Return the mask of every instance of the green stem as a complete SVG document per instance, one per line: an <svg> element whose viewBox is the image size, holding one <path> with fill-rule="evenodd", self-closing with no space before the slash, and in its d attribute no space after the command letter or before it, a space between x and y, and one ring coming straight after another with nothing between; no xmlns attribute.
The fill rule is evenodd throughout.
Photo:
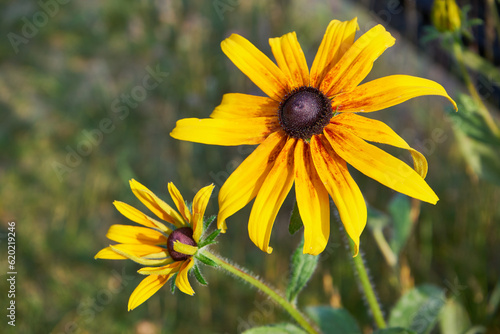
<svg viewBox="0 0 500 334"><path fill-rule="evenodd" d="M203 255L212 260L223 269L247 282L259 290L267 295L282 307L310 334L319 334L319 332L311 325L309 320L287 300L267 285L251 275L238 268L221 258L207 251L203 251Z"/></svg>
<svg viewBox="0 0 500 334"><path fill-rule="evenodd" d="M360 283L371 311L376 324L380 328L386 328L386 323L383 316L380 306L378 303L373 287L368 276L367 270L361 254L361 251L357 256L353 258L354 266L357 272ZM349 245L352 253L354 254L355 251L353 242L349 239Z"/></svg>
<svg viewBox="0 0 500 334"><path fill-rule="evenodd" d="M464 58L462 46L460 42L454 39L453 44L453 52L456 58L461 72L463 76L466 86L471 96L475 101L479 111L483 117L493 134L500 135L500 131L495 122L493 118L484 104L479 94L474 85L468 72L464 62Z"/></svg>

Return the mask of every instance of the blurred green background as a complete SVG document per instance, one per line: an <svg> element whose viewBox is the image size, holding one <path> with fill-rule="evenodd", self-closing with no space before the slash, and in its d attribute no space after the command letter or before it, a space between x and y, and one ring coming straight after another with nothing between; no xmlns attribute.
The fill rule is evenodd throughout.
<svg viewBox="0 0 500 334"><path fill-rule="evenodd" d="M254 147L215 147L176 141L168 135L179 118L208 116L226 92L238 92L263 95L222 53L219 43L233 32L245 36L265 53L271 55L267 39L295 30L310 65L330 20L359 18L360 34L377 23L385 24L398 41L377 60L369 79L392 74L407 74L425 77L441 83L454 98L462 89L451 59L437 43L418 49L422 26L427 22L430 1L353 2L345 1L239 1L235 0L153 1L19 1L1 4L0 83L0 176L0 255L1 333L237 333L249 327L286 320L288 316L256 292L220 271L207 268L203 271L210 285L203 288L191 278L196 294L192 297L164 288L137 309L127 313L127 299L142 277L134 272L141 267L129 261L96 261L94 255L111 242L104 237L110 225L131 223L114 209L112 200L121 200L146 211L127 186L129 178L136 178L169 203L166 184L172 180L189 201L200 187L215 182L216 192L233 169L252 151ZM362 237L362 246L383 306L387 311L398 299L402 290L424 283L437 284L464 306L472 324L487 326L490 333L500 333L500 321L491 296L500 276L500 188L477 177L467 165L445 111L450 105L444 98L422 97L368 116L383 120L429 160L428 182L441 199L436 206L411 203L417 223L401 256L400 287L392 284L390 271L368 227ZM278 288L285 288L289 259L301 236L288 234L287 223L294 199L290 195L280 212L271 240L273 255L264 254L249 241L246 224L249 206L230 219L228 233L220 237L215 251L248 268ZM369 334L372 326L350 266L350 260L332 214L332 239L322 258L320 267L299 300L299 306L327 304L346 307ZM7 326L7 226L7 222L16 221L16 327ZM395 193L361 174L352 171L368 203L383 212ZM494 62L498 40L482 37L479 44L470 44L471 51L492 50ZM490 103L497 95L498 82L490 82ZM217 202L214 196L206 213L216 214ZM472 7L478 14L483 2L476 2ZM155 71L157 84L146 78Z"/></svg>

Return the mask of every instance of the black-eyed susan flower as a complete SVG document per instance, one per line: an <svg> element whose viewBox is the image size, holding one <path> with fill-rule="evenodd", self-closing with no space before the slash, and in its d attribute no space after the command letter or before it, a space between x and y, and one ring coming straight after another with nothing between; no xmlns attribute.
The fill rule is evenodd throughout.
<svg viewBox="0 0 500 334"><path fill-rule="evenodd" d="M357 115L390 107L417 96L438 95L446 97L454 104L442 86L430 80L406 75L393 75L374 80L360 85L370 71L374 62L396 40L379 24L355 40L355 32L359 29L356 18L345 22L334 20L328 26L310 70L294 32L268 40L278 66L246 39L235 33L221 43L222 50L238 68L269 96L263 97L236 93L224 94L221 105L214 110L209 119L181 119L170 135L177 139L208 144L223 145L259 144L255 151L243 161L222 186L219 195L218 228L226 230L226 219L255 198L248 224L250 238L262 250L270 253L269 241L273 224L278 211L294 183L298 209L304 225L304 253L319 254L327 244L330 227L329 194L335 203L346 230L358 249L360 237L367 220L367 208L360 190L347 169L346 162L368 176L397 191L429 203L436 203L439 199L424 180L427 172L427 162L423 155L413 149L384 123ZM410 151L414 161L414 170L403 162L366 141L387 144Z"/></svg>
<svg viewBox="0 0 500 334"><path fill-rule="evenodd" d="M195 195L192 205L192 212L188 207L180 193L173 183L168 183L168 190L177 208L178 212L137 181L131 179L130 184L133 194L159 218L168 223L167 225L146 215L126 203L115 201L114 204L118 211L131 220L144 226L114 225L110 227L106 236L117 243L101 250L95 257L102 259L129 259L146 266L137 272L147 276L135 289L129 299L128 309L132 310L144 302L162 287L167 281L175 276L175 285L183 292L192 296L194 292L188 280L188 272L195 264L194 256L198 250L198 245L203 232L203 216L214 186L212 185L203 188Z"/></svg>

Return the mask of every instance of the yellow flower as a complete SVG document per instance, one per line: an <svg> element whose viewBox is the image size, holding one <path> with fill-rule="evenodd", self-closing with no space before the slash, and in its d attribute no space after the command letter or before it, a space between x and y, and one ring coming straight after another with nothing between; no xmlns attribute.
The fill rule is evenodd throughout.
<svg viewBox="0 0 500 334"><path fill-rule="evenodd" d="M171 278L177 274L175 285L183 292L190 295L195 294L188 280L188 271L196 264L193 256L197 252L200 239L203 232L203 216L214 186L210 185L201 189L194 198L191 212L180 193L173 183L168 183L168 190L179 212L176 211L140 183L132 179L130 183L131 188L136 197L158 217L169 224L168 226L125 203L117 201L113 203L120 213L131 220L145 227L140 227L125 225L112 225L108 231L107 238L119 243L102 249L94 258L107 259L130 259L147 267L140 269L139 273L148 276L139 284L130 297L128 305L129 312L144 302L163 286Z"/></svg>
<svg viewBox="0 0 500 334"><path fill-rule="evenodd" d="M431 18L433 23L437 30L441 32L445 32L449 31L452 32L461 29L461 13L460 9L454 0L435 0L432 7L431 14Z"/></svg>
<svg viewBox="0 0 500 334"><path fill-rule="evenodd" d="M278 211L294 182L298 209L304 225L304 253L318 254L324 250L330 234L329 194L335 203L346 230L358 249L360 236L366 224L367 210L362 194L348 171L346 162L368 176L395 190L415 198L435 204L439 199L424 180L427 170L427 163L423 155L413 149L384 123L357 115L383 109L421 95L440 95L446 97L455 105L442 86L430 80L404 75L393 75L374 80L360 85L370 71L374 61L396 40L379 24L354 41L355 32L359 29L356 18L345 22L335 20L330 22L310 70L294 32L269 40L272 52L277 62L277 66L245 38L234 34L221 43L222 50L238 68L269 96L263 97L234 93L224 94L221 104L214 110L209 119L180 119L170 135L177 139L208 144L225 145L259 144L255 151L232 173L220 190L219 201L218 228L226 230L225 220L255 198L248 225L250 238L262 250L270 253L269 241L273 224ZM414 160L415 171L406 164L366 141L378 142L409 150Z"/></svg>

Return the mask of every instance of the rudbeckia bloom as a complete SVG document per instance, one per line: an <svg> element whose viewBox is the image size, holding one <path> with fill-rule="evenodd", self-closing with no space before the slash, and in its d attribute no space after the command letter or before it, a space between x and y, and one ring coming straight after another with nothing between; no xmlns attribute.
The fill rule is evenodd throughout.
<svg viewBox="0 0 500 334"><path fill-rule="evenodd" d="M225 94L220 105L214 110L209 119L181 119L170 135L177 139L215 145L259 144L255 151L244 160L225 182L219 193L218 227L225 231L227 218L242 208L255 197L248 224L250 238L262 250L270 253L269 241L273 224L278 211L294 183L298 209L304 225L304 253L317 254L323 251L329 238L330 218L328 194L332 197L347 232L354 243L357 254L360 236L367 222L367 208L360 190L347 169L346 162L366 175L403 194L434 204L439 200L437 196L424 180L427 170L427 163L423 155L413 149L384 123L358 115L383 109L421 95L438 95L446 97L454 104L442 86L430 80L406 75L393 75L360 84L370 71L374 61L396 41L381 25L377 25L355 40L355 32L359 29L356 18L345 22L335 20L330 22L310 70L294 32L268 40L278 66L242 36L234 34L221 43L222 50L238 68L252 80L269 97L264 97L233 93ZM410 151L414 161L414 170L403 162L366 141L390 145Z"/></svg>
<svg viewBox="0 0 500 334"><path fill-rule="evenodd" d="M145 205L159 218L168 223L168 226L159 221L144 214L126 203L115 201L114 205L124 216L144 227L125 225L112 225L108 231L107 238L119 243L100 250L95 258L104 259L129 259L146 266L138 271L141 275L148 275L135 289L129 299L128 310L132 310L144 302L156 292L171 278L176 274L175 285L183 292L192 296L194 292L188 280L188 272L195 264L193 256L198 250L198 246L203 230L203 216L214 186L210 185L201 189L194 198L191 212L177 188L172 183L168 183L168 190L179 212L176 211L140 183L132 179L130 185L133 192L140 201Z"/></svg>

